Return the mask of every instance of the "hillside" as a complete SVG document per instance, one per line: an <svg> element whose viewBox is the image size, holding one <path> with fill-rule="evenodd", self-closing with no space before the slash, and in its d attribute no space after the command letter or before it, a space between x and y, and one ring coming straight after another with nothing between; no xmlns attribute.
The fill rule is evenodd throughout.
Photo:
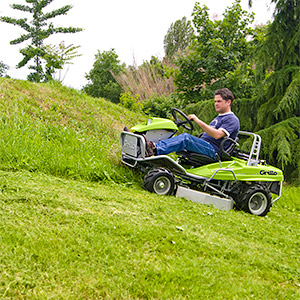
<svg viewBox="0 0 300 300"><path fill-rule="evenodd" d="M119 165L120 159L120 150L119 141L120 133L124 125L133 125L142 117L108 101L89 97L85 94L63 86L58 83L36 84L25 81L0 78L0 112L1 116L0 125L1 138L0 143L0 162L2 170L18 170L25 169L31 171L38 171L68 178L80 178L95 181L111 179L117 182L127 182L130 177L127 170L123 173Z"/></svg>
<svg viewBox="0 0 300 300"><path fill-rule="evenodd" d="M139 183L141 174L136 175L130 170L120 164L119 134L124 125L132 125L145 118L102 99L93 99L84 94L56 83L46 84L33 84L28 82L0 78L0 236L0 299L221 299L300 299L299 215L300 211L299 198L300 188L285 185L282 197L274 206L266 217L261 218L236 210L224 211L171 196L159 196L143 190Z"/></svg>

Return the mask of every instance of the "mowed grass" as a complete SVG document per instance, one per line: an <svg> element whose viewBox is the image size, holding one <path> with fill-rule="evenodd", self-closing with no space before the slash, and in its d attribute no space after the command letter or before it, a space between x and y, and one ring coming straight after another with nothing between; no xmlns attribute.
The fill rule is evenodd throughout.
<svg viewBox="0 0 300 300"><path fill-rule="evenodd" d="M181 198L151 194L134 185L130 187L113 183L102 184L78 180L63 179L49 175L25 171L15 172L0 171L0 299L300 299L300 276L299 188L285 187L283 197L273 207L267 217L258 217L239 211L222 211L208 206L197 204Z"/></svg>

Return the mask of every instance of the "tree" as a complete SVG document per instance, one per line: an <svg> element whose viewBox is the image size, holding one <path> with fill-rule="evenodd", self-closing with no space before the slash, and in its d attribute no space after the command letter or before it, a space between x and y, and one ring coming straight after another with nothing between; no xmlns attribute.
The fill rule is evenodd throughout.
<svg viewBox="0 0 300 300"><path fill-rule="evenodd" d="M179 51L182 51L186 49L190 44L192 40L194 32L194 30L191 24L191 21L187 21L186 17L183 17L181 20L177 20L174 24L172 23L167 33L164 38L164 47L166 56L170 59Z"/></svg>
<svg viewBox="0 0 300 300"><path fill-rule="evenodd" d="M67 27L69 28L59 27L55 27L52 23L48 24L47 21L61 15L65 15L73 7L70 5L66 5L53 11L44 13L43 9L50 4L54 0L24 0L30 5L14 4L10 7L14 9L19 10L32 15L32 19L29 23L27 18L16 19L9 17L0 17L0 21L18 26L28 33L23 34L18 38L9 42L13 45L19 44L31 39L31 44L20 50L20 53L24 56L22 61L18 63L17 68L24 67L30 60L34 59L34 65L29 66L30 69L35 71L28 75L28 80L36 82L46 81L52 78L52 68L57 69L61 68L61 64L56 61L52 65L47 71L45 71L41 60L46 60L49 68L49 57L47 50L43 42L52 35L59 33L75 33L81 31L81 28Z"/></svg>
<svg viewBox="0 0 300 300"><path fill-rule="evenodd" d="M299 166L300 140L300 106L299 102L300 96L300 6L299 1L283 0L272 0L276 5L274 16L274 20L269 27L264 41L258 51L256 76L258 87L260 92L255 99L258 107L256 129L265 138L264 150L270 162L274 162L287 171L286 173L291 178L299 177L300 165Z"/></svg>
<svg viewBox="0 0 300 300"><path fill-rule="evenodd" d="M117 82L112 74L118 75L125 70L125 64L121 64L116 53L114 49L109 50L111 51L104 51L101 53L98 49L98 53L95 56L95 61L92 70L85 76L89 82L83 89L87 94L93 97L103 97L117 104L120 100L120 95L123 90L119 83Z"/></svg>
<svg viewBox="0 0 300 300"><path fill-rule="evenodd" d="M72 64L71 60L76 57L80 56L82 55L77 53L77 49L81 46L75 46L72 44L68 46L66 46L64 42L62 42L58 44L60 45L47 45L45 48L47 53L44 59L46 60L46 76L50 79L52 79L56 69L60 69L59 74L58 81L62 82L63 81L66 74L62 77L61 72L61 68L62 70L64 66L68 64Z"/></svg>
<svg viewBox="0 0 300 300"><path fill-rule="evenodd" d="M176 62L180 70L177 74L175 81L178 91L184 95L187 100L192 101L196 101L204 97L203 93L205 89L217 81L223 78L229 72L234 71L239 64L246 62L253 48L249 40L253 35L253 30L250 26L254 19L253 15L241 9L240 0L236 0L231 8L226 9L222 20L210 20L207 6L201 7L199 3L196 3L193 12L193 23L196 30L196 38L193 42L189 50L182 56Z"/></svg>

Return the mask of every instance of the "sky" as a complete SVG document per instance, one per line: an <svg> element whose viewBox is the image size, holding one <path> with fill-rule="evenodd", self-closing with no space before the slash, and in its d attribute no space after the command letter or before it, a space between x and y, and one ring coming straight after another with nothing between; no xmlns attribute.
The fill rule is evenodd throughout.
<svg viewBox="0 0 300 300"><path fill-rule="evenodd" d="M77 50L81 56L73 59L72 64L67 66L60 74L64 85L77 89L80 89L88 83L85 76L92 69L96 53L114 49L121 62L131 66L135 61L139 66L143 61L150 60L153 55L162 58L164 55L163 40L172 23L184 17L192 21L191 15L196 2L208 6L211 17L216 16L221 17L227 7L232 6L233 0L202 0L198 1L192 0L110 0L55 0L46 7L44 11L51 11L71 4L73 8L65 15L59 16L52 19L55 26L72 27L81 27L84 31L73 34L56 34L44 41L46 44L57 45L63 41L68 45L81 46ZM29 72L26 67L19 69L15 67L23 58L19 51L26 46L26 42L15 45L10 45L10 41L20 37L25 31L17 26L0 22L0 38L1 42L0 55L0 60L10 67L7 73L10 77L18 79L26 79ZM242 0L241 4L244 9L255 13L255 19L254 24L266 24L268 20L272 20L274 7L270 5L271 0L253 0L253 7L249 9L247 0ZM2 0L0 4L0 16L23 18L25 14L29 19L31 14L12 9L9 5L16 4L29 5L23 0ZM55 77L59 79L59 73Z"/></svg>

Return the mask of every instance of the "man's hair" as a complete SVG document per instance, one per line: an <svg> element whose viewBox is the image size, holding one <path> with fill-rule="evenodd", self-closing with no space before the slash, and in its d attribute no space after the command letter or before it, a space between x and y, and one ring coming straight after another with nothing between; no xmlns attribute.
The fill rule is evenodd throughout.
<svg viewBox="0 0 300 300"><path fill-rule="evenodd" d="M232 92L230 90L226 88L221 88L223 89L219 89L215 91L214 95L219 95L226 101L231 100L231 103L234 99L234 96Z"/></svg>

